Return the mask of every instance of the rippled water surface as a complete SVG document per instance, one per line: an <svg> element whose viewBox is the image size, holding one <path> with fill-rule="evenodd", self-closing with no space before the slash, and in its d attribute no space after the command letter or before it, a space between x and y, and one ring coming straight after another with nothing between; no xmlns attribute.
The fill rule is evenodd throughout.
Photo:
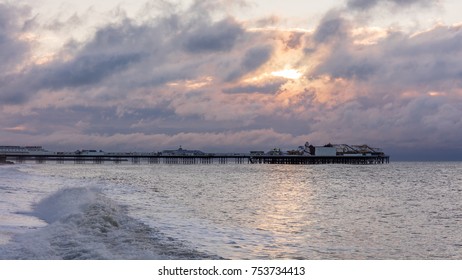
<svg viewBox="0 0 462 280"><path fill-rule="evenodd" d="M0 214L3 218L0 222L0 254L5 258L61 258L60 251L51 245L38 248L30 255L21 251L21 244L28 241L30 232L39 232L39 241L56 245L57 232L75 237L74 247L66 251L67 256L75 256L68 251L79 250L79 258L153 258L160 257L251 259L462 259L462 163L428 163L402 162L385 165L267 165L229 164L225 165L101 164L27 164L0 168L0 172L5 179L0 184ZM54 203L53 212L68 208L69 200L78 203L83 221L71 221L86 225L91 229L84 232L78 227L72 228L65 213L53 220L47 211L37 211L38 204L43 209ZM84 188L96 193L98 208L91 203L93 211L101 207L101 217L89 219L89 195L72 192L56 195L59 191ZM101 235L98 245L102 248L98 255L83 250L84 239ZM138 236L132 228L143 228L143 234ZM157 250L156 254L148 254L142 248ZM77 209L72 208L68 214L75 218ZM117 241L123 238L128 243L122 246ZM179 249L168 252L169 244ZM151 242L161 240L162 246Z"/></svg>

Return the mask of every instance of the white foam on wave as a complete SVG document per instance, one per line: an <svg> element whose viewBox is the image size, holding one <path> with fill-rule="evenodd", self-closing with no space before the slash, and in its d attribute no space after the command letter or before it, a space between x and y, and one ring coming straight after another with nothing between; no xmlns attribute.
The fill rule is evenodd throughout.
<svg viewBox="0 0 462 280"><path fill-rule="evenodd" d="M96 189L88 188L68 188L60 190L36 204L32 214L46 221L49 225L14 237L11 243L0 247L0 259L7 259L194 259L215 258L187 248L180 242L165 236L157 230L128 215L126 209L106 197Z"/></svg>
<svg viewBox="0 0 462 280"><path fill-rule="evenodd" d="M81 213L86 208L90 205L95 203L98 197L96 189L80 188L71 188L67 189L63 189L40 201L34 208L33 215L42 219L48 223L52 223L73 214Z"/></svg>

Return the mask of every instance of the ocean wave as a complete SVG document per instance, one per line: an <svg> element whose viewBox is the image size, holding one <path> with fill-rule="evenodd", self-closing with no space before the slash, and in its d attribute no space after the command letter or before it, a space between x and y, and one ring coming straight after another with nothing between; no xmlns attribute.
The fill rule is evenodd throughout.
<svg viewBox="0 0 462 280"><path fill-rule="evenodd" d="M190 248L187 244L166 236L158 230L128 215L127 208L117 204L96 189L88 188L69 188L60 190L36 204L31 214L47 222L47 226L32 230L14 237L10 243L0 247L0 259L141 259L217 259L217 256L211 256Z"/></svg>

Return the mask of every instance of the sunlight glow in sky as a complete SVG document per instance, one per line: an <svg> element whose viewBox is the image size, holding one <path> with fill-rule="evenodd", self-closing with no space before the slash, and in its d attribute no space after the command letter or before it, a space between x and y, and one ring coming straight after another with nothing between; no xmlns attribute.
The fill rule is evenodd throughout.
<svg viewBox="0 0 462 280"><path fill-rule="evenodd" d="M270 74L277 77L280 77L290 79L299 79L303 74L297 70L295 69L284 69L286 70L275 71Z"/></svg>

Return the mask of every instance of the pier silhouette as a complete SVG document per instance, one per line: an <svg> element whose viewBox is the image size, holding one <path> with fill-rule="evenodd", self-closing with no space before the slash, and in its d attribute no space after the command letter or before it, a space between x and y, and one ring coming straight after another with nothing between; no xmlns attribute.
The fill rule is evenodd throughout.
<svg viewBox="0 0 462 280"><path fill-rule="evenodd" d="M19 163L30 161L41 164L41 163L54 162L59 163L72 162L76 164L82 164L91 163L95 164L110 163L119 164L125 162L135 164L306 164L371 164L385 164L389 163L389 156L385 155L360 155L350 156L346 155L332 156L282 155L252 155L248 154L232 155L218 155L214 154L194 155L166 155L143 153L130 154L124 153L113 153L111 154L93 155L71 154L54 154L50 155L46 154L11 154L5 155L5 159Z"/></svg>

